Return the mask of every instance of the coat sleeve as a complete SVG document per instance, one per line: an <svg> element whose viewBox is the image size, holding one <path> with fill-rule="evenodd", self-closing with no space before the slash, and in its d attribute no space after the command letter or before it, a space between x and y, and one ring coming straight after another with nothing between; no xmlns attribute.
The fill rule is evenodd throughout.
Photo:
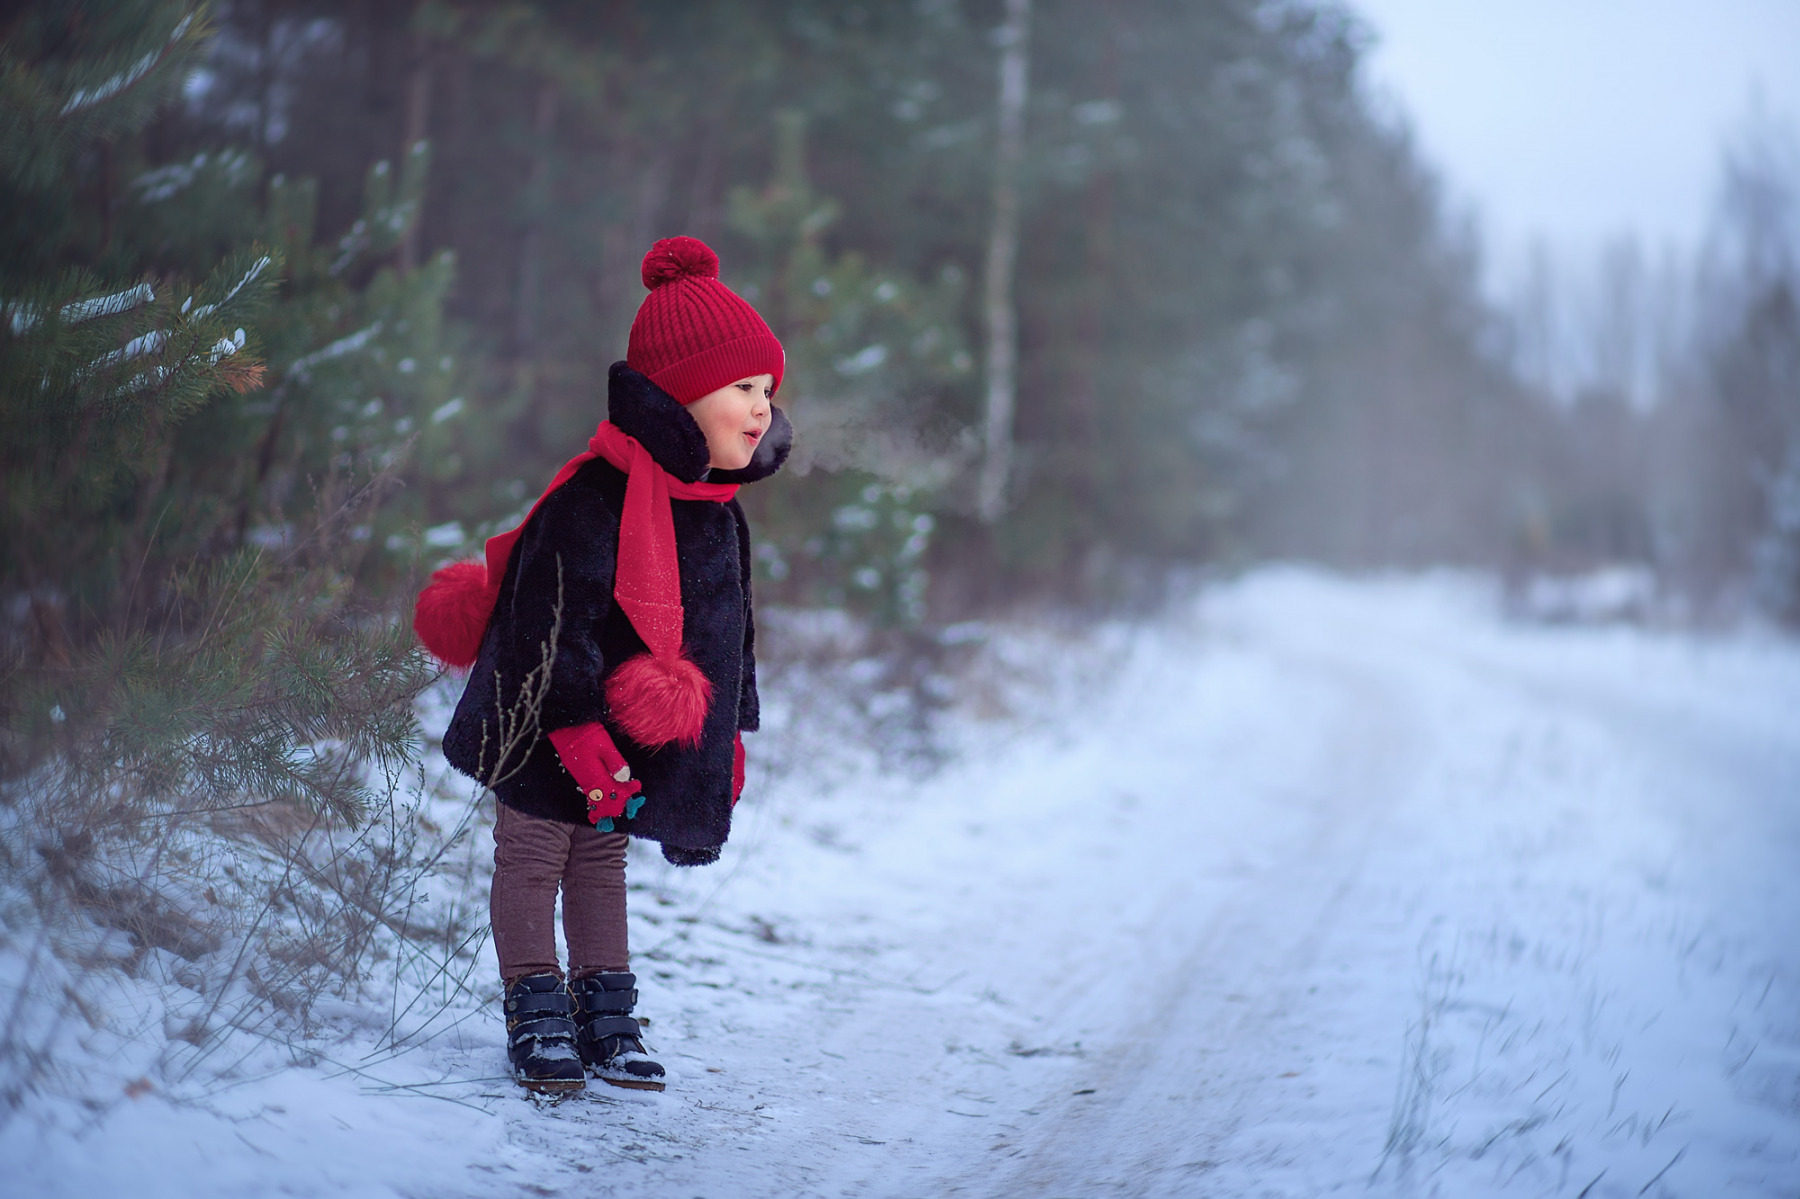
<svg viewBox="0 0 1800 1199"><path fill-rule="evenodd" d="M505 657L518 678L515 687L529 682L525 698L538 704L538 727L545 731L598 722L605 716L601 680L606 668L598 641L602 623L610 610L616 555L618 520L597 490L571 482L543 502L519 541L510 589L504 599L510 606Z"/></svg>
<svg viewBox="0 0 1800 1199"><path fill-rule="evenodd" d="M760 728L760 710L756 679L755 646L755 631L752 598L752 551L748 521L738 503L733 499L731 506L736 523L744 610L744 639L740 690L738 727L740 731L755 732Z"/></svg>

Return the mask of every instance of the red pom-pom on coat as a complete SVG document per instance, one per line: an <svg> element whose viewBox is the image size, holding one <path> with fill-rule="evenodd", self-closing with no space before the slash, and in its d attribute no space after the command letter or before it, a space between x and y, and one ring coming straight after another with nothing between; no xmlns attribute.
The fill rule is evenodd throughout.
<svg viewBox="0 0 1800 1199"><path fill-rule="evenodd" d="M486 565L479 561L464 561L445 566L434 573L429 584L419 593L415 606L414 629L421 642L432 655L447 666L466 669L474 665L498 596L498 589L489 587Z"/></svg>
<svg viewBox="0 0 1800 1199"><path fill-rule="evenodd" d="M712 684L694 663L683 656L665 660L644 652L623 662L605 681L606 697L614 724L638 744L653 749L670 743L698 746L712 696Z"/></svg>

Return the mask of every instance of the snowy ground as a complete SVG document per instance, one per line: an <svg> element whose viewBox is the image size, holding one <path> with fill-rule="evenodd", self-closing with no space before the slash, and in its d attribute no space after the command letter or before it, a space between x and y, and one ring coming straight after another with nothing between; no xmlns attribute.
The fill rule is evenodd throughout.
<svg viewBox="0 0 1800 1199"><path fill-rule="evenodd" d="M634 855L633 935L652 1044L674 1077L659 1097L599 1088L557 1105L531 1101L505 1080L499 1022L490 1010L449 1011L400 1053L373 1052L390 1013L343 1009L312 1065L246 1062L238 1083L178 1104L149 1089L94 1107L42 1097L0 1133L0 1192L15 1194L838 1196L1768 1195L1800 1196L1800 652L1789 642L1504 626L1474 584L1441 579L1352 582L1275 570L1215 591L1153 628L1105 630L1010 695L1029 715L966 724L959 761L928 780L869 770L799 770L747 802L722 865L689 873ZM1045 657L1066 652L1055 637L1019 635L1016 646Z"/></svg>

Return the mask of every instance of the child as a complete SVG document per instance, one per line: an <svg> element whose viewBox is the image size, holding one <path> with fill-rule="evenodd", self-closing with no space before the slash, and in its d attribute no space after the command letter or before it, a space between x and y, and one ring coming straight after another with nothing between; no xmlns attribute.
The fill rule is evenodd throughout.
<svg viewBox="0 0 1800 1199"><path fill-rule="evenodd" d="M443 743L450 764L491 787L498 799L490 917L502 976L511 1065L520 1084L536 1091L579 1090L587 1067L612 1085L662 1090L664 1069L646 1056L632 1011L637 995L628 959L624 860L627 835L659 841L665 858L680 866L717 861L743 779L742 732L757 729L748 525L734 491L779 470L792 443L791 426L771 401L785 368L782 346L750 305L718 281L717 255L695 238L658 241L642 263L647 295L632 326L626 359L609 371L608 415L583 453L563 467L520 528L488 540L485 561L441 569L420 597L414 624L429 650L449 664L474 666ZM556 963L552 913L560 885L570 962L566 977Z"/></svg>

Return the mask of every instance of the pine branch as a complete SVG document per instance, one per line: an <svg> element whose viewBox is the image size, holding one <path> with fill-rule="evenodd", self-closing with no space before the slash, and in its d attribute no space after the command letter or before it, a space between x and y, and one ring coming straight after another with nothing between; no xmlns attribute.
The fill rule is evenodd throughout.
<svg viewBox="0 0 1800 1199"><path fill-rule="evenodd" d="M212 34L201 7L173 0L115 0L104 6L34 4L18 21L0 52L0 166L12 183L35 191L55 186L71 158L87 145L128 135L146 125L177 88Z"/></svg>

